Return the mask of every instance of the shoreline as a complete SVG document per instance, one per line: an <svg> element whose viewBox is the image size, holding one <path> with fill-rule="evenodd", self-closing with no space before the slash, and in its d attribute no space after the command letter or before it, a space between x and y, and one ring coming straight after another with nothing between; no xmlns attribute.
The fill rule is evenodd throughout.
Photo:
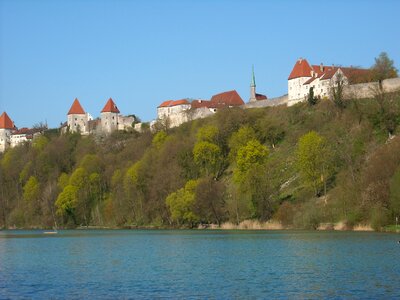
<svg viewBox="0 0 400 300"><path fill-rule="evenodd" d="M150 225L146 226L129 225L118 227L120 226L80 226L72 228L60 228L56 230L54 228L44 227L32 227L20 228L16 227L0 228L0 231L9 230L45 230L49 231L66 230L201 230L232 230L243 231L247 230L264 231L283 231L298 230L321 231L338 231L342 232L346 231L361 232L383 232L400 233L400 225L396 228L392 228L393 226L379 230L374 230L369 224L360 224L350 227L345 222L329 223L322 223L316 228L298 228L291 226L284 226L277 222L262 222L249 220L245 220L240 223L236 224L229 222L222 223L220 226L217 224L201 224L196 227L191 228L187 227L161 226Z"/></svg>

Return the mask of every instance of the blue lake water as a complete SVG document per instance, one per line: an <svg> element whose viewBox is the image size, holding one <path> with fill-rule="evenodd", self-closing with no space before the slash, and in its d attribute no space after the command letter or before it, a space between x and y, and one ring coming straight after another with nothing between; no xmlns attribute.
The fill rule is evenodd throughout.
<svg viewBox="0 0 400 300"><path fill-rule="evenodd" d="M64 230L55 235L44 235L42 231L0 231L0 299L95 299L113 299L117 298L148 299L160 298L181 299L318 299L324 298L345 299L351 298L384 299L400 298L400 235L392 234L357 232L258 231L127 230Z"/></svg>

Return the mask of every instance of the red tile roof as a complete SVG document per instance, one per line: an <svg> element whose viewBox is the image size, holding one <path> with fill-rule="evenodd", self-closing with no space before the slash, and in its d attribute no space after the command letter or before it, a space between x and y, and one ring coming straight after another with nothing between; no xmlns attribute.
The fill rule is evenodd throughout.
<svg viewBox="0 0 400 300"><path fill-rule="evenodd" d="M191 102L191 108L194 108L195 109L204 107L209 108L212 106L211 102L208 100L204 100L196 99Z"/></svg>
<svg viewBox="0 0 400 300"><path fill-rule="evenodd" d="M68 113L68 115L73 114L85 114L85 112L82 107L77 98L76 97Z"/></svg>
<svg viewBox="0 0 400 300"><path fill-rule="evenodd" d="M113 98L109 98L109 99L101 112L103 112L101 113L105 112L120 113L119 109L117 107L112 99Z"/></svg>
<svg viewBox="0 0 400 300"><path fill-rule="evenodd" d="M29 128L23 127L25 128L20 128L20 129L13 132L12 134L15 135L23 134L27 134L30 130Z"/></svg>
<svg viewBox="0 0 400 300"><path fill-rule="evenodd" d="M158 107L158 108L165 107L171 107L179 105L191 104L186 99L182 99L180 100L175 100L177 101L172 100L168 100L161 103Z"/></svg>
<svg viewBox="0 0 400 300"><path fill-rule="evenodd" d="M225 92L212 96L212 97L210 101L213 107L219 107L240 106L244 104L244 102L237 92L235 91L237 90L232 90L230 91Z"/></svg>
<svg viewBox="0 0 400 300"><path fill-rule="evenodd" d="M267 98L267 96L265 95L256 93L256 100L258 101L262 100L266 100Z"/></svg>
<svg viewBox="0 0 400 300"><path fill-rule="evenodd" d="M296 63L291 72L287 80L303 77L311 77L303 85L309 84L315 80L316 78L320 78L321 80L330 79L334 76L338 69L341 69L350 82L355 83L368 82L373 79L373 75L371 70L351 67L328 66L320 65L309 65L306 59L299 59Z"/></svg>
<svg viewBox="0 0 400 300"><path fill-rule="evenodd" d="M4 112L3 113L0 117L0 129L11 129L15 128L14 123L7 114L8 113Z"/></svg>
<svg viewBox="0 0 400 300"><path fill-rule="evenodd" d="M288 78L288 80L289 80L301 77L310 77L312 68L311 68L306 59L298 59L296 63L291 72Z"/></svg>

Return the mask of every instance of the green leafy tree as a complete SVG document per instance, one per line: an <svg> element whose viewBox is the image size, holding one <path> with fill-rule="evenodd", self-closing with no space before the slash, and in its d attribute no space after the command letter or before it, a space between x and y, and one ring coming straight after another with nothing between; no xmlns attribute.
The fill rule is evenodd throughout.
<svg viewBox="0 0 400 300"><path fill-rule="evenodd" d="M166 204L170 211L172 220L180 225L185 224L192 226L199 220L198 216L194 213L193 208L195 201L195 195L196 187L198 183L194 180L189 180L184 187L175 192L170 194L166 199Z"/></svg>
<svg viewBox="0 0 400 300"><path fill-rule="evenodd" d="M32 145L36 150L41 151L46 147L49 142L49 139L46 137L42 135L34 139Z"/></svg>
<svg viewBox="0 0 400 300"><path fill-rule="evenodd" d="M394 61L390 59L387 53L386 52L382 52L376 59L375 57L375 63L371 68L374 74L374 77L376 81L385 80L383 79L399 77L398 76L397 70L394 66Z"/></svg>
<svg viewBox="0 0 400 300"><path fill-rule="evenodd" d="M231 161L234 161L236 158L238 150L242 147L246 145L249 141L257 139L256 138L256 134L253 128L247 125L240 127L240 129L232 134L230 138L228 143L230 150L229 157Z"/></svg>
<svg viewBox="0 0 400 300"><path fill-rule="evenodd" d="M146 187L142 177L141 176L141 170L143 166L143 161L138 161L131 166L127 171L124 178L124 188L125 194L128 200L129 206L132 213L132 217L134 218L135 222L139 222L139 223L143 221L144 199L146 191Z"/></svg>
<svg viewBox="0 0 400 300"><path fill-rule="evenodd" d="M324 188L324 194L326 194L326 182L331 174L331 170L328 147L325 139L313 130L300 138L299 140L296 154L297 158L297 166L305 183L313 188L316 195L320 194L321 188Z"/></svg>
<svg viewBox="0 0 400 300"><path fill-rule="evenodd" d="M40 193L40 186L38 181L36 177L32 176L30 176L30 177L26 183L23 188L23 196L24 200L30 203L37 201L39 197Z"/></svg>
<svg viewBox="0 0 400 300"><path fill-rule="evenodd" d="M204 141L212 143L217 143L218 131L219 133L218 128L212 125L208 125L200 128L197 133L197 141Z"/></svg>
<svg viewBox="0 0 400 300"><path fill-rule="evenodd" d="M78 189L76 186L68 185L67 185L60 194L59 194L55 203L57 208L57 214L61 215L62 216L66 215L75 218L75 213L74 213L77 203L77 193Z"/></svg>
<svg viewBox="0 0 400 300"><path fill-rule="evenodd" d="M68 174L64 173L61 173L61 174L58 179L57 185L60 190L62 190L67 186L69 182L69 178Z"/></svg>
<svg viewBox="0 0 400 300"><path fill-rule="evenodd" d="M237 167L234 173L234 179L239 183L244 181L247 174L249 170L254 167L264 165L267 160L268 156L268 148L260 143L258 140L253 139L248 142L238 150L236 160L236 165Z"/></svg>
<svg viewBox="0 0 400 300"><path fill-rule="evenodd" d="M223 162L221 150L216 144L205 141L201 141L196 143L193 149L193 154L195 163L199 166L201 170L206 176L211 175L217 176L219 170Z"/></svg>
<svg viewBox="0 0 400 300"><path fill-rule="evenodd" d="M164 131L158 131L153 138L152 143L152 144L156 149L160 149L167 139L168 138L168 134Z"/></svg>

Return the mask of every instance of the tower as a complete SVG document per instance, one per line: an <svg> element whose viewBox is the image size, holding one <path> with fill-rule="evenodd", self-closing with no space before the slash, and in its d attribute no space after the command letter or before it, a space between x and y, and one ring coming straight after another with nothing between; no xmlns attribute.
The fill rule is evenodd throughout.
<svg viewBox="0 0 400 300"><path fill-rule="evenodd" d="M109 98L109 99L101 112L101 130L105 133L110 133L116 130L118 130L119 120L119 114L120 112L116 105L112 99L113 98Z"/></svg>
<svg viewBox="0 0 400 300"><path fill-rule="evenodd" d="M4 152L10 145L10 137L11 133L15 128L14 123L7 114L8 113L4 112L3 113L0 117L0 152Z"/></svg>
<svg viewBox="0 0 400 300"><path fill-rule="evenodd" d="M255 102L257 101L256 96L256 87L254 71L254 64L252 67L252 78L250 88L250 97L249 102Z"/></svg>
<svg viewBox="0 0 400 300"><path fill-rule="evenodd" d="M88 114L86 114L79 101L76 97L67 115L67 123L70 132L78 132L82 134L88 134Z"/></svg>

